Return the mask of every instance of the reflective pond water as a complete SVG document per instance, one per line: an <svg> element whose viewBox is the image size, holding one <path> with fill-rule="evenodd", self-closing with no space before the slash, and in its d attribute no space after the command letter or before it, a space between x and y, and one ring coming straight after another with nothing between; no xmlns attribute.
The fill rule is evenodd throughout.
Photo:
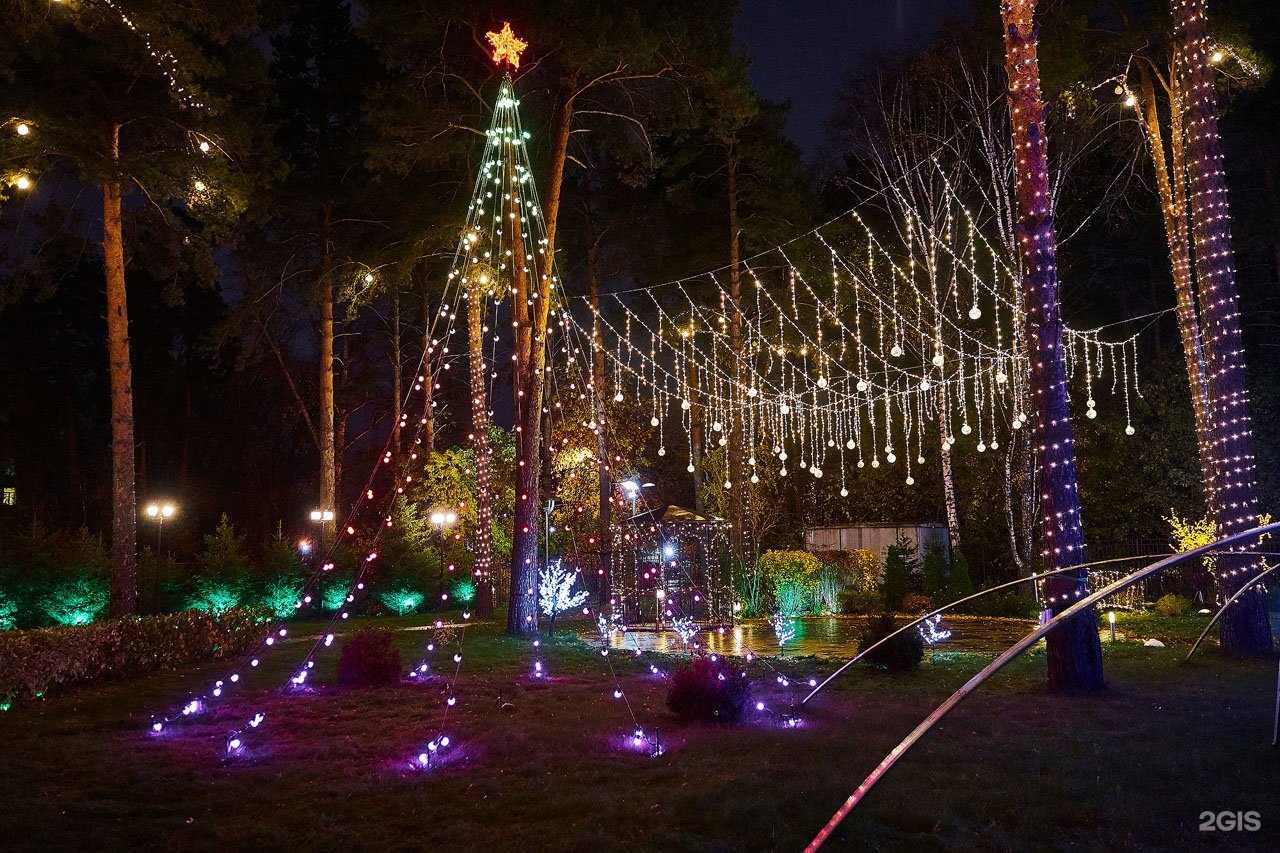
<svg viewBox="0 0 1280 853"><path fill-rule="evenodd" d="M854 616L803 617L794 621L797 635L785 645L786 655L847 659L856 654L859 636L867 624L867 618ZM938 651L967 652L994 656L1030 631L1036 624L1031 620L960 617L944 617L940 629L952 632L949 638L932 645ZM776 655L779 649L776 635L770 621L763 619L743 619L731 627L702 630L691 640L712 653L739 656L749 652L761 655ZM655 630L650 626L634 626L625 633L615 632L610 640L612 648L678 653L686 650L680 636L673 630ZM584 633L589 639L599 635Z"/></svg>

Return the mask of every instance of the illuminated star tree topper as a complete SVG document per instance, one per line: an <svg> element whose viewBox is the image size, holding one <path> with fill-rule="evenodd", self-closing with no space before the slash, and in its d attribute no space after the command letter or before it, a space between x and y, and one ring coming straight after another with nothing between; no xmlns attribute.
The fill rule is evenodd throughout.
<svg viewBox="0 0 1280 853"><path fill-rule="evenodd" d="M489 31L485 36L494 49L492 59L500 68L504 61L509 62L513 69L518 69L520 64L520 53L527 48L528 44L516 36L512 30L509 22L504 22L502 30L498 32Z"/></svg>

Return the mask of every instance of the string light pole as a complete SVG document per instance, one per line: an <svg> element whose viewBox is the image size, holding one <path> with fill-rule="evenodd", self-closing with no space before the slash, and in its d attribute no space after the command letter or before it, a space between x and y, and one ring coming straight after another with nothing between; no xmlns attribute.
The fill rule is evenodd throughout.
<svg viewBox="0 0 1280 853"><path fill-rule="evenodd" d="M1041 96L1037 49L1038 34L1034 22L1036 0L1014 0L1001 5L1009 89L1008 96L1016 154L1015 187L1018 212L1015 230L1020 259L1030 388L1033 396L1035 433L1040 463L1041 529L1044 569L1052 571L1084 561L1084 540L1075 466L1075 443L1068 405L1056 263L1056 237L1049 185L1045 118L1048 108ZM1058 687L1097 689L1104 685L1100 643L1095 610L1089 609L1047 636L1049 684ZM1088 592L1086 570L1046 580L1049 609L1062 611Z"/></svg>
<svg viewBox="0 0 1280 853"><path fill-rule="evenodd" d="M431 513L429 520L436 529L439 535L439 548L438 552L439 568L438 597L439 606L442 611L447 598L445 590L445 548L447 533L447 529L457 522L458 517L456 513L452 511L437 510Z"/></svg>

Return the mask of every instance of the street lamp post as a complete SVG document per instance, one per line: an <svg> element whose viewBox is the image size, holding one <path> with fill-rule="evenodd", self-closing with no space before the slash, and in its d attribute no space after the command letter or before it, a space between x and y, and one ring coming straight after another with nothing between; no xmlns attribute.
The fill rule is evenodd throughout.
<svg viewBox="0 0 1280 853"><path fill-rule="evenodd" d="M629 479L619 483L622 488L631 502L631 514L633 518L636 514L638 497L640 492L643 488L653 487L655 483L647 482L642 484L638 483L634 480Z"/></svg>
<svg viewBox="0 0 1280 853"><path fill-rule="evenodd" d="M160 565L163 558L162 547L163 526L165 521L174 517L177 511L177 505L169 501L148 503L144 509L145 516L157 523L157 532L156 558L154 562L153 577L153 594L152 609L158 611Z"/></svg>
<svg viewBox="0 0 1280 853"><path fill-rule="evenodd" d="M320 525L319 542L322 554L325 546L325 534L326 526L335 520L335 512L330 509L313 509L310 513L310 520Z"/></svg>
<svg viewBox="0 0 1280 853"><path fill-rule="evenodd" d="M444 590L445 560L444 549L446 529L456 523L458 516L452 511L437 510L430 515L429 520L437 529L440 535L438 553L439 567L439 582L438 586L439 606L442 612L447 598Z"/></svg>

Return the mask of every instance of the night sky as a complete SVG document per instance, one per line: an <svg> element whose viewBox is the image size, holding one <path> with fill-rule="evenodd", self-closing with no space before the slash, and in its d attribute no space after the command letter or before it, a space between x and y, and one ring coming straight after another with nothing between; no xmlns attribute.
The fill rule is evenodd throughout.
<svg viewBox="0 0 1280 853"><path fill-rule="evenodd" d="M770 100L791 102L787 133L810 161L821 151L825 125L844 81L864 69L879 55L918 50L928 45L941 23L949 18L968 17L972 0L743 0L737 26L738 36L751 59L751 77L759 92Z"/></svg>

